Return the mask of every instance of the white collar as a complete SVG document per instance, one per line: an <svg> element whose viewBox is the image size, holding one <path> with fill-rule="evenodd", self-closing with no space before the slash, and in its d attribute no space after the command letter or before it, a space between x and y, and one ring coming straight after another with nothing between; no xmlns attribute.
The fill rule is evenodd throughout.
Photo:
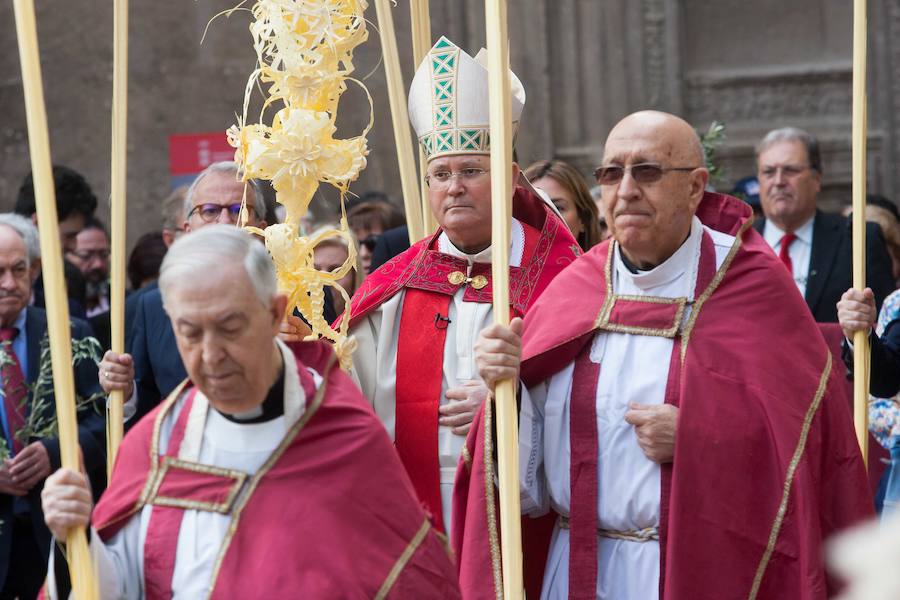
<svg viewBox="0 0 900 600"><path fill-rule="evenodd" d="M438 250L443 253L466 259L470 266L474 263L491 263L492 259L492 245L479 252L474 254L469 254L464 252L455 246L450 240L445 231L439 235L438 244ZM521 223L513 217L511 225L510 234L511 239L509 261L510 266L520 266L524 249L524 229Z"/></svg>
<svg viewBox="0 0 900 600"><path fill-rule="evenodd" d="M282 422L284 431L289 430L300 418L305 411L307 404L307 399L300 382L296 361L292 351L279 339L275 338L275 342L282 355L284 367L284 416L262 424L246 424L232 423L223 417L216 422L228 431L244 430L250 433L268 429L265 427L255 427L255 425L263 425ZM178 454L181 459L195 462L199 460L200 448L208 416L217 412L214 410L210 411L209 401L198 388L197 390Z"/></svg>
<svg viewBox="0 0 900 600"><path fill-rule="evenodd" d="M632 273L623 262L618 242L615 243L615 262L616 276L629 279L639 288L644 290L664 285L673 281L687 271L691 270L691 286L696 271L703 232L703 227L698 218L694 216L691 223L691 229L688 237L682 245L668 258L664 262L650 270ZM693 293L693 288L686 291L689 296Z"/></svg>
<svg viewBox="0 0 900 600"><path fill-rule="evenodd" d="M781 240L786 233L773 223L770 219L766 219L764 224L763 233L764 238L770 247L774 248ZM812 242L815 213L806 222L794 231L796 238L806 244L811 246Z"/></svg>

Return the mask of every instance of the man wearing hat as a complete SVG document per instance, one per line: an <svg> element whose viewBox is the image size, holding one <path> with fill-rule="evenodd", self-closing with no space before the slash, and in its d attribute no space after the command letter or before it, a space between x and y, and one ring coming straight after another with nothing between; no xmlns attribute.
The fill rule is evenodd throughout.
<svg viewBox="0 0 900 600"><path fill-rule="evenodd" d="M507 173L490 173L488 77L483 50L475 59L442 36L416 71L409 94L409 115L428 160L426 173L429 201L440 228L373 272L353 297L348 317L359 346L355 358L355 370L360 386L389 433L423 503L429 509L437 526L449 534L454 477L468 430L488 391L480 381L474 362L473 346L480 330L492 322L491 239L491 176L503 176L519 181L520 169L515 163ZM510 304L513 315L523 315L551 279L580 253L577 245L558 214L531 189L514 187L510 255ZM524 107L524 92L516 76L512 76L512 114L515 125Z"/></svg>

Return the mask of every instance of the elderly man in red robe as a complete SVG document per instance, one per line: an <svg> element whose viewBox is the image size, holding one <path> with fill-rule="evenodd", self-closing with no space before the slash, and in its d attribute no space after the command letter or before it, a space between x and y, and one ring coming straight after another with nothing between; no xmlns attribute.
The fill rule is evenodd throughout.
<svg viewBox="0 0 900 600"><path fill-rule="evenodd" d="M507 177L519 181L519 167L514 164L509 172L491 174L487 100L488 76L483 53L473 58L443 36L432 48L415 75L409 95L409 115L428 159L426 177L430 206L441 228L373 272L353 297L348 314L351 321L350 332L360 344L354 358L355 372L362 389L389 433L421 499L442 531L453 532L450 516L454 479L471 421L487 393L476 372L473 349L479 331L492 322L491 237L491 177ZM580 253L576 242L553 208L531 189L514 188L510 255L510 294L512 314L523 315L552 279ZM516 122L524 104L524 90L513 75L512 104Z"/></svg>
<svg viewBox="0 0 900 600"><path fill-rule="evenodd" d="M320 342L301 343L290 349L276 337L286 306L286 296L277 292L274 268L264 248L248 234L226 225L213 225L175 241L162 264L159 284L189 379L128 433L120 448L110 485L91 515L90 493L82 475L63 469L50 477L42 492L45 521L58 540L73 526L92 525L91 549L104 598L454 598L459 596L454 568L446 548L416 500L411 485L380 423L349 378L336 367L332 349ZM61 591L51 582L51 596Z"/></svg>
<svg viewBox="0 0 900 600"><path fill-rule="evenodd" d="M833 532L872 514L872 504L848 409L839 390L842 375L789 275L751 225L751 208L728 196L705 192L708 177L698 136L685 121L665 113L646 111L628 116L611 130L597 174L614 240L595 247L554 280L523 321L515 320L509 328L496 326L485 331L476 348L480 373L487 383L521 375L520 466L522 508L527 513L556 515L541 591L542 598L688 599L719 598L820 599L835 591L823 565L822 543Z"/></svg>

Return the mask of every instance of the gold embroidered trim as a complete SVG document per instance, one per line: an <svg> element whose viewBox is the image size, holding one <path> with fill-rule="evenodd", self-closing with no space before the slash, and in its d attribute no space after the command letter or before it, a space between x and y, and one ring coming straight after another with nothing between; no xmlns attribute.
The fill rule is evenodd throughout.
<svg viewBox="0 0 900 600"><path fill-rule="evenodd" d="M466 445L463 445L461 452L461 457L468 470L471 472L472 462L472 458L470 453Z"/></svg>
<svg viewBox="0 0 900 600"><path fill-rule="evenodd" d="M241 496L234 508L232 518L221 545L214 567L211 579L211 585L206 598L212 597L222 563L238 526L242 512L248 503L260 481L281 457L297 436L318 410L322 403L327 385L327 380L330 372L336 362L336 355L332 354L326 366L321 374L322 382L313 399L302 416L291 428L287 433L280 444L250 480L245 492Z"/></svg>
<svg viewBox="0 0 900 600"><path fill-rule="evenodd" d="M614 332L670 338L674 338L681 324L688 299L684 297L672 298L649 296L621 295L611 295L605 304L600 316L595 324L595 328ZM652 328L608 323L617 300L658 304L677 305L672 326L667 328Z"/></svg>
<svg viewBox="0 0 900 600"><path fill-rule="evenodd" d="M166 415L182 393L185 387L189 382L187 379L174 389L164 401L154 423L154 429L151 437L150 454L150 458L151 464L144 487L135 504L129 511L118 518L104 524L105 528L129 518L140 510L145 504L154 483L157 474L159 458L158 449L161 424Z"/></svg>
<svg viewBox="0 0 900 600"><path fill-rule="evenodd" d="M608 251L604 271L606 282L606 296L597 319L594 324L594 328L613 332L673 338L679 330L687 303L687 298L669 298L653 296L617 295L613 293L612 266L615 248L611 246ZM614 324L608 323L616 301L621 300L644 302L659 304L677 304L678 306L672 327L666 328L651 328Z"/></svg>
<svg viewBox="0 0 900 600"><path fill-rule="evenodd" d="M504 600L499 538L494 500L494 496L493 449L492 398L485 402L484 462L485 474L485 495L487 522L495 595L498 600Z"/></svg>
<svg viewBox="0 0 900 600"><path fill-rule="evenodd" d="M606 291L603 305L602 305L599 316L595 322L595 329L599 323L604 323L608 322L614 299L612 279L612 260L614 253L614 246L617 242L613 242L608 249L606 263L604 268L604 272L606 281Z"/></svg>
<svg viewBox="0 0 900 600"><path fill-rule="evenodd" d="M767 546L757 570L749 596L749 600L755 600L759 591L766 569L773 553L787 509L794 476L805 448L813 419L822 401L832 367L832 353L827 351L826 364L822 374L813 400L806 413L797 445L787 470L783 487L782 499L770 532Z"/></svg>
<svg viewBox="0 0 900 600"><path fill-rule="evenodd" d="M717 271L713 279L707 287L695 301L692 311L685 326L682 334L683 342L681 346L681 354L682 368L693 328L703 306L722 281L735 257L742 245L742 236L752 224L752 219L747 219L736 234L734 242L722 264Z"/></svg>
<svg viewBox="0 0 900 600"><path fill-rule="evenodd" d="M427 517L417 532L391 569L387 577L379 589L377 594L374 600L382 600L387 597L388 593L411 558L422 542L431 527Z"/></svg>
<svg viewBox="0 0 900 600"><path fill-rule="evenodd" d="M149 498L147 504L205 511L226 514L230 514L234 501L249 475L241 471L181 460L170 456L165 456ZM166 475L170 468L175 468L191 472L233 479L234 483L226 498L221 502L214 502L194 500L164 496L159 495L159 491Z"/></svg>

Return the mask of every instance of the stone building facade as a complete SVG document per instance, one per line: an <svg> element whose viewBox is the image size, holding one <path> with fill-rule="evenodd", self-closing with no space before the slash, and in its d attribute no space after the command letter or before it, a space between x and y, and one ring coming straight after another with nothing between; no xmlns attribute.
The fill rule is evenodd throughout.
<svg viewBox="0 0 900 600"><path fill-rule="evenodd" d="M521 164L555 156L575 163L587 176L600 159L603 141L610 127L625 114L641 108L657 108L681 114L702 131L715 119L726 124L727 139L719 151L726 185L754 171L753 145L770 128L787 125L804 126L822 139L825 165L823 208L833 209L850 199L852 1L843 0L590 0L515 0L510 3L511 61L529 96L516 146ZM129 112L129 241L160 225L159 204L169 191L169 134L225 130L240 110L245 81L254 65L246 11L214 20L200 43L209 19L233 3L216 0L157 3L131 2ZM84 172L101 197L100 217L108 216L112 31L112 3L36 0L53 159ZM900 173L894 166L900 157L900 1L869 0L869 189L896 198L900 193ZM11 2L0 4L0 210L10 210L20 181L29 168L24 108ZM375 102L375 125L370 134L369 166L352 191L385 190L399 202L400 190L377 29L371 25L369 41L357 51L357 76L363 78ZM433 0L431 10L433 38L443 34L473 53L484 44L484 0ZM340 112L341 135L349 136L366 126L369 111L362 93L347 91ZM407 0L399 0L394 11L406 82L413 74ZM326 189L316 203L320 214L334 208L335 196ZM375 22L374 7L367 14Z"/></svg>

